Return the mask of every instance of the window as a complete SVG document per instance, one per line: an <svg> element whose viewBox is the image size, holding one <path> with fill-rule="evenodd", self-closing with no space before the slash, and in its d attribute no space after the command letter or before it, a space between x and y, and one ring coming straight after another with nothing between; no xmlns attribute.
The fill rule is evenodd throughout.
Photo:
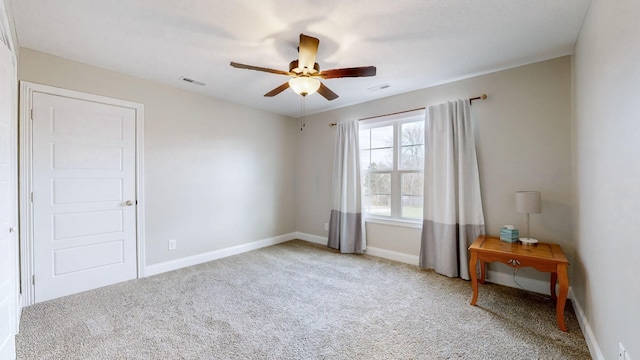
<svg viewBox="0 0 640 360"><path fill-rule="evenodd" d="M408 220L421 220L423 216L423 175L424 153L424 110L419 110L360 122L360 146L364 212L368 218L382 218Z"/></svg>

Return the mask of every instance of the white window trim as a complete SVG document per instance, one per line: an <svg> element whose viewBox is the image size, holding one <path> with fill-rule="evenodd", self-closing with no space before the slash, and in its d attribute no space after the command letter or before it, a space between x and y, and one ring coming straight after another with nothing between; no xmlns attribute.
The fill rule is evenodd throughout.
<svg viewBox="0 0 640 360"><path fill-rule="evenodd" d="M365 222L370 223L381 224L394 226L411 228L422 229L423 220L402 218L395 218L381 217L373 215L365 215Z"/></svg>
<svg viewBox="0 0 640 360"><path fill-rule="evenodd" d="M416 110L379 117L372 119L362 120L359 125L359 129L363 130L390 125L394 125L394 134L399 134L399 128L401 124L419 121L425 121L425 108ZM419 219L405 218L397 216L382 216L363 213L366 222L413 228L422 228L423 219ZM408 173L415 172L415 170L403 170L397 169L398 158L399 154L394 151L400 148L399 140L399 136L395 135L393 141L394 155L394 167L389 170L380 170L381 173L391 173L392 181L392 185L391 194L401 194L401 181L400 177L402 173ZM400 214L402 196L391 197L391 213Z"/></svg>

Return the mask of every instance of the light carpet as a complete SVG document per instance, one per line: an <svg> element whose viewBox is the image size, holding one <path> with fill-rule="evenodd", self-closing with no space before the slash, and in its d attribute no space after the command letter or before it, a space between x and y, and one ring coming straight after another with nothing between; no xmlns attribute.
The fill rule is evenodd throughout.
<svg viewBox="0 0 640 360"><path fill-rule="evenodd" d="M491 284L481 285L478 306L469 306L472 293L470 282L445 277L412 266L364 255L341 255L315 244L296 240L266 248L150 277L123 283L37 304L24 309L17 344L18 359L590 359L587 346L569 301L566 311L568 334L557 329L554 302L520 290Z"/></svg>

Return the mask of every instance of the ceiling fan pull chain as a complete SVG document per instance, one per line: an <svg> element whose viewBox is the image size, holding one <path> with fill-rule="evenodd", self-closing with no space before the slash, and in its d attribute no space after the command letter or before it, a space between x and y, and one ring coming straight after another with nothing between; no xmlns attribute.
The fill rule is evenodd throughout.
<svg viewBox="0 0 640 360"><path fill-rule="evenodd" d="M306 96L303 96L302 107L302 125L301 132L303 127L304 128L306 125Z"/></svg>

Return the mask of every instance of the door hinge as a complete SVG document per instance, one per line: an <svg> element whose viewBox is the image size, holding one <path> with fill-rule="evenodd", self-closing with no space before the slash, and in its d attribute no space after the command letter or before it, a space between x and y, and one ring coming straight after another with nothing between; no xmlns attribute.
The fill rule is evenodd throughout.
<svg viewBox="0 0 640 360"><path fill-rule="evenodd" d="M30 194L30 200L33 204L34 194L32 191Z"/></svg>
<svg viewBox="0 0 640 360"><path fill-rule="evenodd" d="M31 109L30 112L30 120L33 120L33 109Z"/></svg>
<svg viewBox="0 0 640 360"><path fill-rule="evenodd" d="M32 275L32 285L35 285L35 275Z"/></svg>

